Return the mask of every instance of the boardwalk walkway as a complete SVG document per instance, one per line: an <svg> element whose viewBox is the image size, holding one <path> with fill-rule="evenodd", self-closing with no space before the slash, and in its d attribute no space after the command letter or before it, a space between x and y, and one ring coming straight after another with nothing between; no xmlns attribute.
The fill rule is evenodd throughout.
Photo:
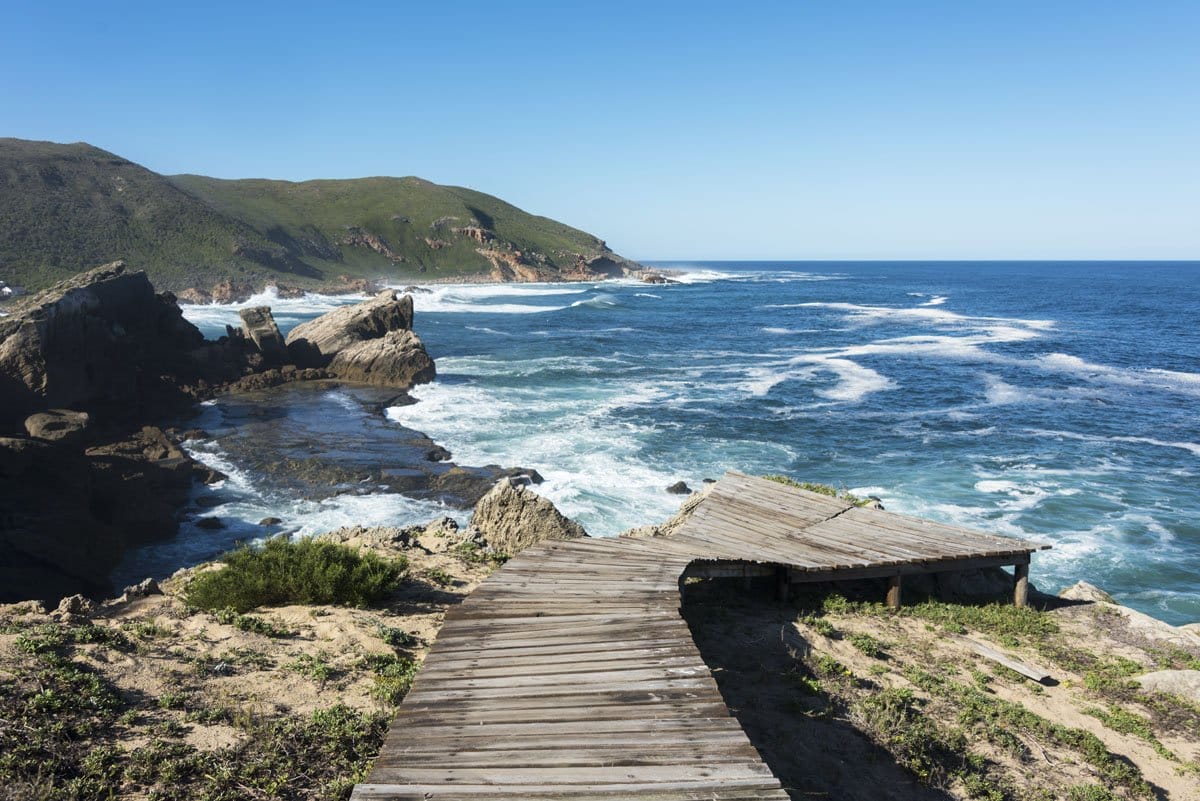
<svg viewBox="0 0 1200 801"><path fill-rule="evenodd" d="M1024 570L1037 544L960 529L875 510L858 509L842 501L731 472L674 537L646 539L594 539L542 542L511 560L450 613L392 727L367 782L354 788L354 801L449 799L586 799L663 801L742 801L789 798L729 712L678 611L683 576L775 574L785 591L790 582L871 576L889 577L896 603L902 574L993 565L1018 565L1017 600L1023 601Z"/></svg>

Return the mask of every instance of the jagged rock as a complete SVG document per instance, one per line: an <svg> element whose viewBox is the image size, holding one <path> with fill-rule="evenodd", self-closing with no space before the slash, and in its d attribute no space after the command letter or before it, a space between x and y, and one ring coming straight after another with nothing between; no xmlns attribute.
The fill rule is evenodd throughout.
<svg viewBox="0 0 1200 801"><path fill-rule="evenodd" d="M1144 691L1158 693L1165 693L1179 696L1195 701L1200 701L1200 670L1164 670L1148 673L1134 678Z"/></svg>
<svg viewBox="0 0 1200 801"><path fill-rule="evenodd" d="M122 594L128 599L163 594L158 582L153 578L148 577L137 584L125 587Z"/></svg>
<svg viewBox="0 0 1200 801"><path fill-rule="evenodd" d="M515 485L505 478L500 481L476 504L471 524L472 539L494 552L513 555L536 543L550 539L569 539L588 536L583 527L561 514L553 503L524 486Z"/></svg>
<svg viewBox="0 0 1200 801"><path fill-rule="evenodd" d="M1200 638L1200 622L1184 624L1177 627L1182 631L1194 635Z"/></svg>
<svg viewBox="0 0 1200 801"><path fill-rule="evenodd" d="M62 599L52 615L61 620L74 620L84 618L96 611L97 607L95 603L81 594L75 594Z"/></svg>
<svg viewBox="0 0 1200 801"><path fill-rule="evenodd" d="M224 522L218 517L213 516L211 517L204 517L196 521L195 525L199 528L209 530L216 530L225 528Z"/></svg>
<svg viewBox="0 0 1200 801"><path fill-rule="evenodd" d="M669 494L688 495L692 493L691 488L682 480L669 485L666 489Z"/></svg>
<svg viewBox="0 0 1200 801"><path fill-rule="evenodd" d="M341 350L364 341L381 338L393 331L411 330L413 319L412 296L398 297L394 290L384 290L373 298L352 306L343 306L293 329L285 341L297 365L323 367Z"/></svg>
<svg viewBox="0 0 1200 801"><path fill-rule="evenodd" d="M274 517L266 517L259 521L258 525L263 526L272 526L281 524L283 522L280 518Z"/></svg>
<svg viewBox="0 0 1200 801"><path fill-rule="evenodd" d="M1116 603L1112 597L1099 588L1082 580L1060 592L1059 596L1068 600L1109 603Z"/></svg>
<svg viewBox="0 0 1200 801"><path fill-rule="evenodd" d="M220 304L228 304L248 300L255 292L255 288L247 283L235 283L229 280L225 280L215 284L209 294L210 302Z"/></svg>
<svg viewBox="0 0 1200 801"><path fill-rule="evenodd" d="M189 372L189 353L205 343L199 330L183 318L172 294L156 295L144 272L126 273L124 262L115 262L71 278L21 303L10 316L0 318L0 423L20 421L33 412L51 408L136 410L165 395L179 396L177 382L163 378Z"/></svg>
<svg viewBox="0 0 1200 801"><path fill-rule="evenodd" d="M447 461L452 458L452 453L441 445L434 445L425 453L425 459L432 462Z"/></svg>
<svg viewBox="0 0 1200 801"><path fill-rule="evenodd" d="M36 413L26 419L24 425L27 433L32 437L46 441L73 444L82 440L90 421L89 415L85 412L79 412L66 409L52 409L45 412Z"/></svg>
<svg viewBox="0 0 1200 801"><path fill-rule="evenodd" d="M415 294L419 293L424 294L431 294L432 290L414 285L404 287L401 291L402 294Z"/></svg>
<svg viewBox="0 0 1200 801"><path fill-rule="evenodd" d="M999 567L977 569L905 576L905 589L920 594L935 596L942 600L956 602L1011 598L1014 587L1014 578L1012 574ZM1038 590L1031 583L1028 588L1031 595Z"/></svg>
<svg viewBox="0 0 1200 801"><path fill-rule="evenodd" d="M436 378L436 368L419 337L410 330L388 332L385 336L352 345L338 352L329 363L328 370L340 379L362 383L406 389L417 383L426 383Z"/></svg>
<svg viewBox="0 0 1200 801"><path fill-rule="evenodd" d="M193 287L189 287L177 293L177 301L182 304L195 305L206 305L212 303L212 296L209 291Z"/></svg>
<svg viewBox="0 0 1200 801"><path fill-rule="evenodd" d="M229 477L222 472L198 462L194 462L192 468L195 479L206 485L212 485L225 480Z"/></svg>
<svg viewBox="0 0 1200 801"><path fill-rule="evenodd" d="M288 360L288 353L285 341L274 320L270 308L266 306L259 306L241 309L239 315L243 322L246 336L257 346L267 365L281 365Z"/></svg>
<svg viewBox="0 0 1200 801"><path fill-rule="evenodd" d="M425 527L425 534L430 536L441 537L452 537L458 534L459 530L459 525L452 517L444 516L430 521Z"/></svg>

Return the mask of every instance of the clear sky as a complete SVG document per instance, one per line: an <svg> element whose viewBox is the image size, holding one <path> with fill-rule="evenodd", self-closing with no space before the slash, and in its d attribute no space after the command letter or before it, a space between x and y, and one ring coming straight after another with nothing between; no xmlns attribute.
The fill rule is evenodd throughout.
<svg viewBox="0 0 1200 801"><path fill-rule="evenodd" d="M378 2L72 2L4 0L0 4L0 136L92 143L164 173L192 172L223 177L307 178L405 174L472 187L596 233L622 254L641 259L1010 258L1200 258L1200 1L1023 0L722 2Z"/></svg>

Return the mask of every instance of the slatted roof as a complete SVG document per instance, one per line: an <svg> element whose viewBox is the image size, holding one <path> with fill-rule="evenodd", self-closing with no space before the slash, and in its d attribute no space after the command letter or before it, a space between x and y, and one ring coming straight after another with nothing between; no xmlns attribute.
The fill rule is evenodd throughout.
<svg viewBox="0 0 1200 801"><path fill-rule="evenodd" d="M731 715L678 610L680 578L690 566L741 563L784 566L796 576L858 575L867 570L938 569L987 561L1014 564L1043 546L875 510L733 472L721 480L684 526L670 538L547 541L527 549L486 580L466 601L451 611L396 719L366 783L355 787L353 800L506 799L640 799L644 801L779 801L789 798Z"/></svg>

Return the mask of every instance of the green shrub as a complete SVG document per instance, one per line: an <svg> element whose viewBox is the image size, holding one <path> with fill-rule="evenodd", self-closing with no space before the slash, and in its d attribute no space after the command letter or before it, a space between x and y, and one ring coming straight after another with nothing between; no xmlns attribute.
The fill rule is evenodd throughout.
<svg viewBox="0 0 1200 801"><path fill-rule="evenodd" d="M210 612L229 608L240 614L257 607L296 604L330 604L364 607L377 602L395 587L407 567L405 559L388 560L369 553L361 554L346 546L306 539L294 542L282 537L269 540L261 548L243 547L222 557L226 565L224 569L203 573L193 580L186 593L187 603Z"/></svg>

